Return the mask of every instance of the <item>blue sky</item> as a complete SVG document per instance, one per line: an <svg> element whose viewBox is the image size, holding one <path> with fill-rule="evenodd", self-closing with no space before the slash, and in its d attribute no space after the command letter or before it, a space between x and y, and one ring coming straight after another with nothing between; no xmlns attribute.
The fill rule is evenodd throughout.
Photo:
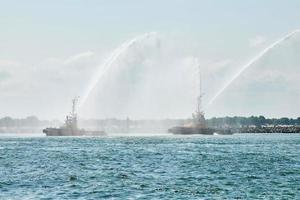
<svg viewBox="0 0 300 200"><path fill-rule="evenodd" d="M106 1L102 0L30 0L22 1L12 0L6 1L0 0L0 89L2 98L0 105L4 115L21 116L32 114L46 118L52 118L64 112L72 95L76 93L76 88L81 92L86 86L94 72L101 63L111 52L125 41L145 33L152 31L159 33L166 60L161 57L150 61L161 67L173 63L175 59L179 63L189 63L190 57L197 57L203 65L209 65L219 67L227 67L210 75L220 80L229 78L236 69L272 42L286 34L300 27L300 1L296 0L223 0L154 0L150 1L136 0L119 1L115 0ZM47 110L40 109L48 103L47 99L54 95L66 94L66 90L71 91L64 97L52 103L56 109ZM258 108L251 113L239 111L231 112L226 109L220 115L264 114ZM189 117L192 106L188 106L176 113L176 117ZM208 95L208 99L223 81L219 81ZM64 81L55 87L54 80ZM24 103L19 103L16 98L24 98ZM279 113L285 115L295 116L295 113ZM158 113L148 116L159 118ZM42 101L37 94L45 97ZM229 73L223 75L223 69ZM213 111L210 115L215 115L217 111ZM171 113L163 117L172 117ZM267 112L271 116L277 113ZM38 101L41 107L35 106ZM33 79L39 80L33 83ZM221 105L216 108L221 109ZM292 62L298 63L298 60ZM73 83L68 85L64 83Z"/></svg>
<svg viewBox="0 0 300 200"><path fill-rule="evenodd" d="M92 0L46 0L42 1L34 0L19 1L12 0L8 1L0 1L0 15L1 31L0 35L2 58L42 59L51 56L65 56L83 51L87 49L99 51L108 48L112 48L130 37L150 31L156 31L177 34L184 38L196 39L205 45L215 47L224 46L224 48L240 48L242 41L257 34L262 34L274 39L279 36L298 27L300 16L300 2L296 0L281 1L277 0L250 0L246 1L232 0L221 1L213 0L206 1L196 0L188 0L142 1L136 0L120 1L114 0L110 1Z"/></svg>

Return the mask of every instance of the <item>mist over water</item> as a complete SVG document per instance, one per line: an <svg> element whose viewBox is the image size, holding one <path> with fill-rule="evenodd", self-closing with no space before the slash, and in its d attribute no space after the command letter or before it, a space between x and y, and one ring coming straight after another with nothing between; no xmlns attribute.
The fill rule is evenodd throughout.
<svg viewBox="0 0 300 200"><path fill-rule="evenodd" d="M80 112L83 116L98 117L122 117L149 118L180 117L184 113L190 115L190 113L195 107L195 97L199 94L195 93L196 85L198 70L193 57L183 57L175 58L171 55L167 55L171 52L169 51L157 34L150 33L133 39L123 44L115 50L99 69L101 78L95 79L94 80L88 90L88 95L83 97L82 105Z"/></svg>
<svg viewBox="0 0 300 200"><path fill-rule="evenodd" d="M299 61L300 44L298 30L287 35L266 47L262 46L252 51L254 55L245 65L239 55L232 55L227 57L217 56L212 52L200 51L202 44L196 40L166 33L149 32L127 40L111 51L106 49L102 52L87 51L62 59L49 59L32 67L5 62L6 67L0 70L2 116L14 114L10 113L23 113L23 117L30 115L36 115L40 118L61 119L70 111L71 99L75 96L80 96L79 118L122 118L141 119L190 118L196 107L196 98L199 93L199 84L198 67L201 66L202 82L204 95L203 102L207 118L216 116L239 115L243 116L256 115L263 115L271 117L298 117L300 97L299 92ZM190 39L189 43L183 40ZM251 54L245 57L251 58ZM4 64L0 62L0 67Z"/></svg>
<svg viewBox="0 0 300 200"><path fill-rule="evenodd" d="M103 62L82 99L81 115L87 118L124 118L128 117L140 119L188 118L196 108L196 98L199 93L199 81L198 70L199 64L201 69L204 97L204 107L208 116L243 115L244 111L249 115L265 114L274 117L274 109L261 107L258 112L255 105L248 102L254 101L258 102L274 95L270 81L273 82L278 78L276 74L281 73L282 78L292 85L297 84L297 79L285 79L292 76L299 61L297 54L299 29L286 35L265 48L241 67L235 63L224 61L217 63L204 61L201 55L195 56L190 52L184 52L176 47L176 43L172 44L171 39L157 33L148 33L129 40L113 51L111 55ZM270 102L275 106L281 106L291 101L282 91L280 102ZM232 98L232 94L240 96L236 99L237 105L243 103L248 107L236 106L228 102L228 98L235 102ZM238 93L227 92L227 88L243 90ZM259 95L262 88L267 91L263 97ZM259 76L262 81L258 86L256 80ZM297 88L290 87L297 93ZM281 112L283 117L288 112ZM290 59L284 59L288 55ZM280 67L275 63L281 63ZM253 70L247 70L251 66ZM252 94L250 99L248 94ZM288 71L286 67L290 66Z"/></svg>

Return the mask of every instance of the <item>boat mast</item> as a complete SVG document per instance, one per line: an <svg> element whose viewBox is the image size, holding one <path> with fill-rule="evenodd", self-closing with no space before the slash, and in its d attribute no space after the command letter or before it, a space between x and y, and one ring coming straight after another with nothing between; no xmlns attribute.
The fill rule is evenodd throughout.
<svg viewBox="0 0 300 200"><path fill-rule="evenodd" d="M73 100L72 98L72 110L70 114L70 117L67 116L67 120L66 120L68 125L73 129L77 129L77 118L76 109L76 105L79 99L78 95L77 98L76 96Z"/></svg>
<svg viewBox="0 0 300 200"><path fill-rule="evenodd" d="M202 99L204 95L202 92L202 86L201 73L201 69L199 63L198 65L199 81L199 95L197 99L197 113L205 114L204 113L202 109Z"/></svg>
<svg viewBox="0 0 300 200"><path fill-rule="evenodd" d="M196 60L197 62L199 77L199 94L197 98L197 106L195 114L193 114L194 125L201 128L206 128L206 124L205 120L204 113L202 106L202 99L204 95L202 91L202 86L201 73L201 69L198 60Z"/></svg>
<svg viewBox="0 0 300 200"><path fill-rule="evenodd" d="M72 98L72 109L71 116L76 117L76 105L79 99L78 95L77 98L76 96L73 100Z"/></svg>

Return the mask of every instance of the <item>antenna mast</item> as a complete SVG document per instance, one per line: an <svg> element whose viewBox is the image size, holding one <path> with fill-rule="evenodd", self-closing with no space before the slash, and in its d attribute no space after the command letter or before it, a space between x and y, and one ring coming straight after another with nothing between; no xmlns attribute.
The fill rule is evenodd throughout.
<svg viewBox="0 0 300 200"><path fill-rule="evenodd" d="M202 114L204 113L202 109L202 99L204 94L202 92L202 87L201 72L201 68L197 59L198 68L199 72L198 70L199 76L199 95L197 99L197 111L198 113L202 113Z"/></svg>
<svg viewBox="0 0 300 200"><path fill-rule="evenodd" d="M72 100L72 109L71 116L76 117L76 105L79 99L79 96L78 96L73 99Z"/></svg>
<svg viewBox="0 0 300 200"><path fill-rule="evenodd" d="M199 96L197 98L197 107L196 111L193 115L194 124L196 127L205 128L206 128L206 124L204 115L204 111L202 109L202 99L203 95L202 90L201 70L200 65L198 59L196 59L196 63L199 71L198 70L199 80Z"/></svg>

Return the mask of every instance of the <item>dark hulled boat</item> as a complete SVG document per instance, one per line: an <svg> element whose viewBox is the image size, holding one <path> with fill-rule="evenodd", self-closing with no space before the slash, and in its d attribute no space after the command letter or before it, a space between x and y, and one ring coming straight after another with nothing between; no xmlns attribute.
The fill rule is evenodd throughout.
<svg viewBox="0 0 300 200"><path fill-rule="evenodd" d="M176 135L192 135L197 134L206 135L221 134L225 132L223 130L222 132L215 129L210 128L206 126L205 118L204 117L204 113L198 110L193 116L193 123L192 125L182 126L173 127L168 130L169 133L172 133Z"/></svg>
<svg viewBox="0 0 300 200"><path fill-rule="evenodd" d="M103 131L87 131L83 129L79 129L77 125L77 115L75 112L76 104L78 100L78 98L74 98L72 101L73 105L72 106L72 111L69 116L67 114L65 122L63 126L59 128L49 128L43 129L43 133L45 133L47 137L48 136L103 136L107 134Z"/></svg>
<svg viewBox="0 0 300 200"><path fill-rule="evenodd" d="M207 135L212 135L216 134L221 135L232 135L232 133L230 129L216 129L207 127L204 115L204 111L203 111L201 106L201 102L203 95L202 91L201 90L201 79L200 68L199 70L199 77L200 88L199 86L200 91L199 95L197 99L197 109L196 111L193 115L193 121L191 125L183 126L171 127L173 128L168 129L168 132L171 133L178 135L192 135L196 134Z"/></svg>
<svg viewBox="0 0 300 200"><path fill-rule="evenodd" d="M177 135L188 135L197 134L208 135L212 135L214 134L214 130L209 128L205 128L189 127L182 127L178 126L180 127L175 127L171 128L168 130L169 132L174 134Z"/></svg>

